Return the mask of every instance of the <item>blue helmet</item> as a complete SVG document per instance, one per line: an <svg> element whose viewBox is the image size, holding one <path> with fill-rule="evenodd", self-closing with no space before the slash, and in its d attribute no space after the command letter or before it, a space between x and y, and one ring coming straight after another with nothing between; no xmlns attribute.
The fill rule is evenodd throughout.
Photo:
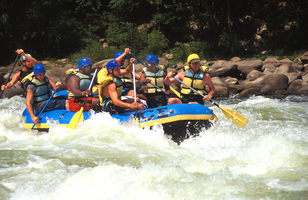
<svg viewBox="0 0 308 200"><path fill-rule="evenodd" d="M158 57L154 56L156 55L148 55L145 60L151 63L154 63L157 67L159 63L159 61Z"/></svg>
<svg viewBox="0 0 308 200"><path fill-rule="evenodd" d="M108 62L106 66L107 71L109 72L110 68L112 70L116 68L117 67L121 66L120 62L116 60L112 60Z"/></svg>
<svg viewBox="0 0 308 200"><path fill-rule="evenodd" d="M87 57L85 58L83 58L78 61L78 64L77 69L79 69L83 67L81 66L85 66L85 67L93 64L91 59Z"/></svg>
<svg viewBox="0 0 308 200"><path fill-rule="evenodd" d="M33 69L34 75L38 75L44 73L46 73L44 66L42 64L38 64L34 66Z"/></svg>
<svg viewBox="0 0 308 200"><path fill-rule="evenodd" d="M114 59L118 58L119 56L123 55L123 52L118 52L114 54ZM123 59L126 59L126 57L125 55Z"/></svg>
<svg viewBox="0 0 308 200"><path fill-rule="evenodd" d="M26 61L28 59L24 56L21 56L20 59L21 62ZM31 57L33 57L29 54L26 54Z"/></svg>

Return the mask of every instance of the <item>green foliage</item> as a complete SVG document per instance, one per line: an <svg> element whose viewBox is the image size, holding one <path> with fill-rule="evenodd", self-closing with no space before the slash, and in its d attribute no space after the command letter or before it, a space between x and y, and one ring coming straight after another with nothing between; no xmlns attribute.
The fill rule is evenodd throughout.
<svg viewBox="0 0 308 200"><path fill-rule="evenodd" d="M82 57L87 57L91 58L94 63L105 59L112 59L114 54L115 53L122 50L120 50L114 46L104 48L101 43L97 40L88 39L88 45L78 53L72 54L69 56L69 60L72 62L76 62L77 63L79 59L84 58Z"/></svg>
<svg viewBox="0 0 308 200"><path fill-rule="evenodd" d="M147 45L146 49L153 54L158 56L162 55L162 54L167 46L168 46L168 41L166 37L158 30L154 29L151 33L147 35Z"/></svg>
<svg viewBox="0 0 308 200"><path fill-rule="evenodd" d="M239 42L238 44L237 36L234 34L229 34L223 33L219 35L218 47L220 50L220 52L224 52L226 54L231 54L237 51L239 47Z"/></svg>
<svg viewBox="0 0 308 200"><path fill-rule="evenodd" d="M135 52L146 47L147 37L147 31L145 30L140 30L131 23L117 23L119 24L114 24L110 26L109 27L106 31L106 36L107 42L111 45L117 46L118 48L123 47L130 47L134 53Z"/></svg>
<svg viewBox="0 0 308 200"><path fill-rule="evenodd" d="M135 54L145 56L149 53L159 55L165 52L175 52L175 59L185 60L191 52L195 52L204 58L217 58L223 56L235 56L240 53L244 54L248 52L240 52L239 41L253 44L256 40L254 35L259 34L264 42L263 47L278 55L282 55L298 49L305 49L308 45L307 37L308 33L308 4L307 0L288 1L272 0L247 1L243 0L223 1L197 0L193 1L183 0L107 0L103 1L97 0L31 0L27 1L13 0L5 0L0 2L0 60L4 65L12 61L17 55L13 52L18 48L22 48L39 60L45 59L46 57L59 58L67 57L71 54L91 54L96 59L100 59L102 54L108 57L114 53L114 48L122 51L126 47L130 47ZM110 46L116 46L109 52L101 52L100 43L90 41L96 41L101 38L106 38ZM259 32L261 25L267 28ZM95 53L95 49L101 53Z"/></svg>

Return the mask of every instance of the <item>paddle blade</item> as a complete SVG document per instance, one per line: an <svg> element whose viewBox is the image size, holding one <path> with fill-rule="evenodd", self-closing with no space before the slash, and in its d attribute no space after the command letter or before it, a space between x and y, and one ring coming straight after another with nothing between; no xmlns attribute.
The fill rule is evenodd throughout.
<svg viewBox="0 0 308 200"><path fill-rule="evenodd" d="M219 107L223 112L226 117L232 121L232 123L233 123L239 127L243 127L248 123L248 119L242 115L230 109L225 108L221 108L219 105Z"/></svg>
<svg viewBox="0 0 308 200"><path fill-rule="evenodd" d="M82 107L72 118L68 126L70 128L73 130L75 130L77 126L78 123L83 121L84 117L83 119L83 111L84 107Z"/></svg>

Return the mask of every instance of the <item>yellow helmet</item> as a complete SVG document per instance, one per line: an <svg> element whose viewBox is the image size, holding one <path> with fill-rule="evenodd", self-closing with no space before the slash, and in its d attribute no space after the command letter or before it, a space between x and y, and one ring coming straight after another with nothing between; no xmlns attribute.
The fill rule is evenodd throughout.
<svg viewBox="0 0 308 200"><path fill-rule="evenodd" d="M190 60L196 59L200 60L199 56L196 54L190 54L187 59L187 64L188 64L192 61Z"/></svg>

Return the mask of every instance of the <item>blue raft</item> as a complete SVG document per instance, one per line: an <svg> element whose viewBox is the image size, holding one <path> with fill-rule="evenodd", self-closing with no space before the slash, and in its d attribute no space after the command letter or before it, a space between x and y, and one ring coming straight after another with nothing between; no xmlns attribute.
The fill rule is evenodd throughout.
<svg viewBox="0 0 308 200"><path fill-rule="evenodd" d="M164 130L165 134L170 135L173 141L179 143L185 139L189 138L191 136L196 136L203 128L208 129L212 124L211 120L217 119L215 115L208 107L198 104L174 104L155 108L150 108L143 111L139 111L137 114L138 120L140 127L144 127L146 126L151 127L158 123L162 125ZM42 113L40 122L36 124L34 128L41 131L45 131L49 129L49 124L48 126L47 120L57 120L59 123L59 125L69 127L70 122L72 118L76 113L70 111L64 110L54 110ZM131 119L136 117L136 112L127 112L127 113L111 115L114 118L118 119L122 123L128 123ZM27 109L26 108L22 114L22 118L23 124L25 128L31 129L34 123L31 118ZM84 120L89 119L93 113L89 112L83 112Z"/></svg>

